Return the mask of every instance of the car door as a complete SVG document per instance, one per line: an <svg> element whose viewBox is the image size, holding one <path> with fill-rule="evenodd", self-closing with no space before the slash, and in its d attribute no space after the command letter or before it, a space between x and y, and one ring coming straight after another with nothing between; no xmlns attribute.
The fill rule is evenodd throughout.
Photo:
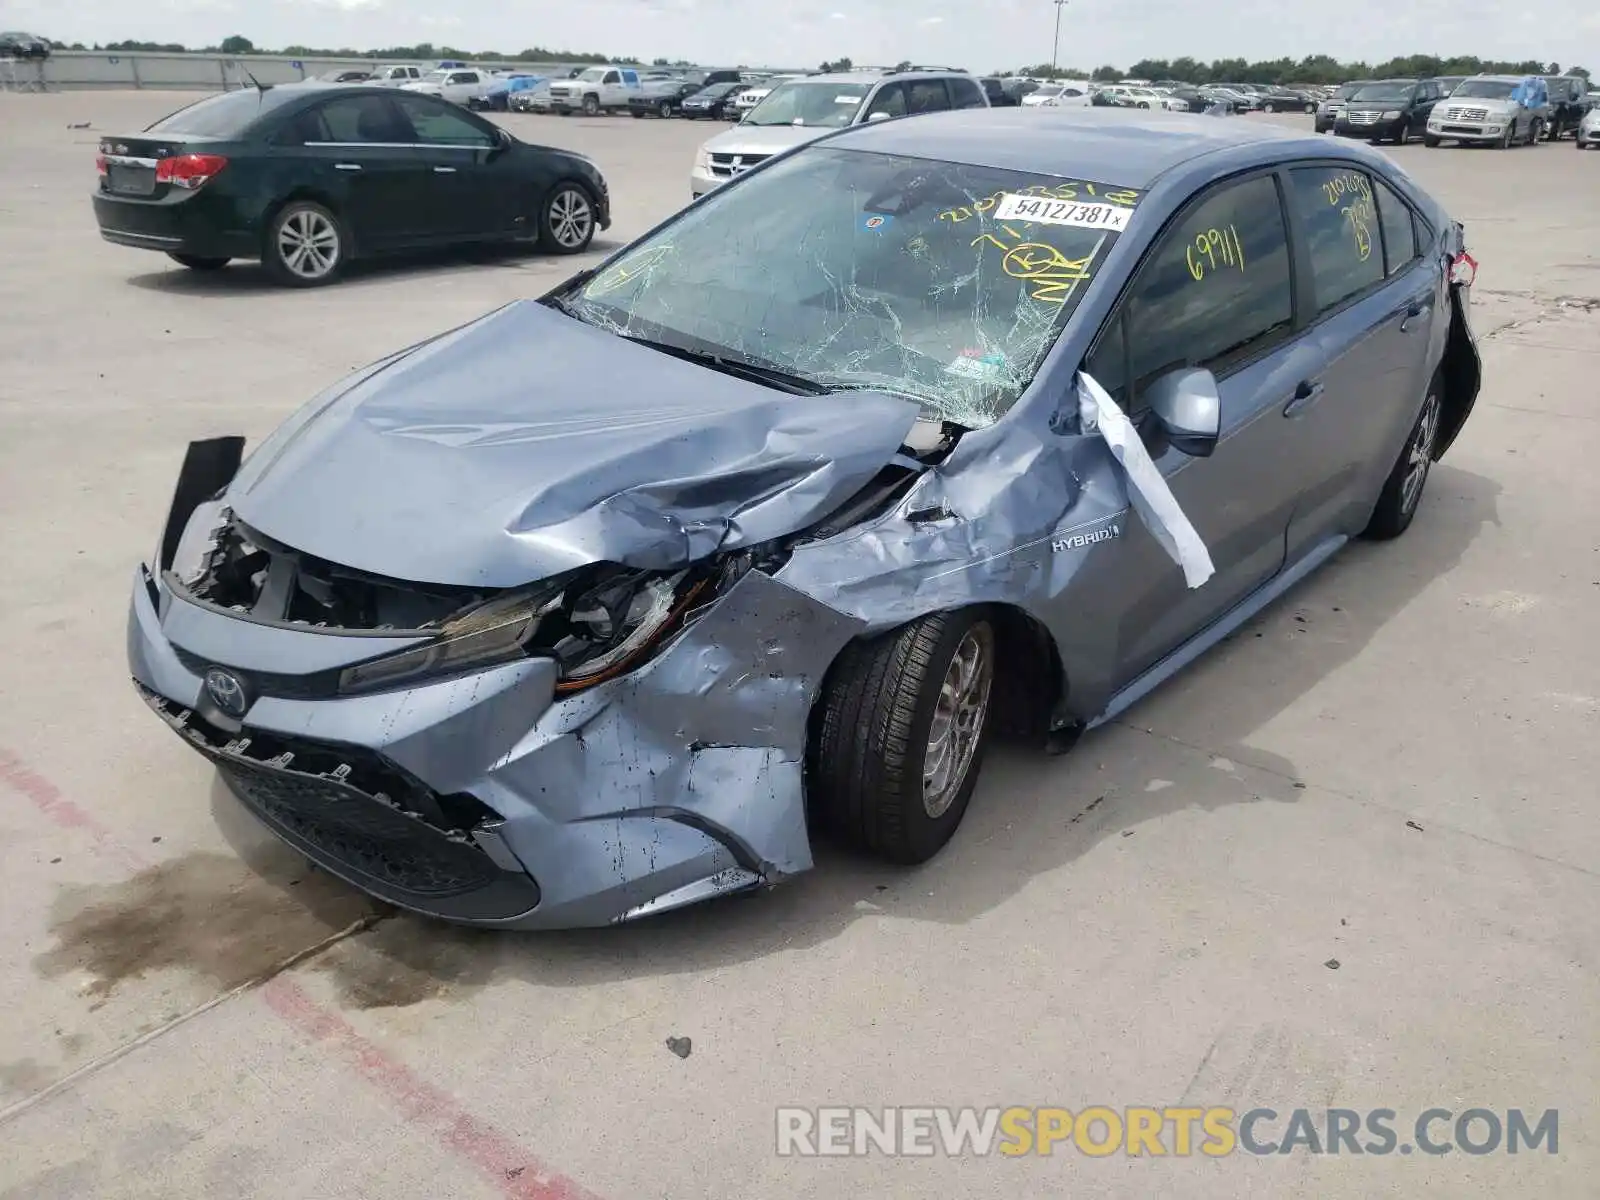
<svg viewBox="0 0 1600 1200"><path fill-rule="evenodd" d="M510 199L504 171L495 169L502 143L493 125L442 100L407 92L396 99L409 128L410 139L422 164L422 206L426 216L426 241L451 242L498 236L511 228Z"/></svg>
<svg viewBox="0 0 1600 1200"><path fill-rule="evenodd" d="M275 151L297 159L291 182L315 187L332 201L361 251L389 249L416 239L425 227L426 168L414 145L410 127L396 107L393 94L386 89L342 95L298 114L273 138Z"/></svg>
<svg viewBox="0 0 1600 1200"><path fill-rule="evenodd" d="M1284 539L1298 488L1291 433L1280 414L1301 381L1316 372L1315 353L1294 336L1296 306L1288 231L1275 172L1265 171L1222 182L1202 191L1177 214L1145 257L1087 358L1084 368L1107 389L1144 433L1157 467L1211 554L1215 573L1201 588L1189 589L1181 570L1137 519L1129 519L1106 588L1119 601L1109 620L1119 629L1113 675L1125 685L1274 576L1284 563ZM1216 375L1220 400L1220 437L1210 457L1193 458L1163 443L1149 414L1143 391L1155 380L1184 365L1204 367Z"/></svg>
<svg viewBox="0 0 1600 1200"><path fill-rule="evenodd" d="M907 80L906 86L908 115L918 115L949 110L952 105L943 78Z"/></svg>
<svg viewBox="0 0 1600 1200"><path fill-rule="evenodd" d="M1435 279L1418 264L1414 237L1401 244L1399 223L1386 232L1394 242L1395 270L1386 272L1385 228L1380 224L1376 192L1379 180L1346 162L1296 166L1286 172L1304 310L1311 315L1305 339L1316 348L1323 363L1320 373L1284 409L1283 418L1302 450L1301 491L1287 537L1287 553L1291 561L1330 536L1358 532L1396 453L1406 425L1422 399L1421 371L1436 308ZM1385 185L1383 203L1402 205L1406 229L1410 227L1410 209Z"/></svg>
<svg viewBox="0 0 1600 1200"><path fill-rule="evenodd" d="M1442 91L1437 83L1430 81L1424 83L1418 88L1412 108L1411 119L1409 128L1410 132L1415 133L1425 130L1428 118L1442 95Z"/></svg>

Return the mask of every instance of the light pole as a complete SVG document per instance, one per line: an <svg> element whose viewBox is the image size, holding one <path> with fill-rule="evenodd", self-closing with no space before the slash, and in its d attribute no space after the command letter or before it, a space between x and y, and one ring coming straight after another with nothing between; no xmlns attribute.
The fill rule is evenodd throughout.
<svg viewBox="0 0 1600 1200"><path fill-rule="evenodd" d="M1059 50L1059 42L1061 15L1063 9L1070 0L1053 0L1056 10L1052 62L1052 71L1058 70Z"/></svg>

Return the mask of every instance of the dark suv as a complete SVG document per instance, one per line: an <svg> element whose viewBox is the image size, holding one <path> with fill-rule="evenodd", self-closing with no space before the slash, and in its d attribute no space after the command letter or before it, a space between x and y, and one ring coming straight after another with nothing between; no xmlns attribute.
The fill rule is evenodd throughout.
<svg viewBox="0 0 1600 1200"><path fill-rule="evenodd" d="M1555 141L1568 133L1574 133L1578 128L1588 107L1588 81L1581 76L1544 76L1544 81L1547 87L1550 109L1549 119L1544 132L1548 140Z"/></svg>
<svg viewBox="0 0 1600 1200"><path fill-rule="evenodd" d="M25 32L10 31L0 33L0 58L27 59L43 60L49 58L51 51L50 44L47 40Z"/></svg>
<svg viewBox="0 0 1600 1200"><path fill-rule="evenodd" d="M1334 132L1341 136L1365 137L1374 143L1390 140L1403 145L1411 136L1424 136L1429 115L1445 93L1443 85L1436 79L1418 80L1386 80L1367 83L1353 92L1336 118Z"/></svg>

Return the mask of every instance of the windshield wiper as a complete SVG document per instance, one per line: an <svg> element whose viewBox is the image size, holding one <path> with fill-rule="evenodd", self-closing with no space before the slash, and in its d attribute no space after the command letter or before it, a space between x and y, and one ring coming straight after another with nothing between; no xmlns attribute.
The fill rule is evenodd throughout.
<svg viewBox="0 0 1600 1200"><path fill-rule="evenodd" d="M707 349L697 349L625 333L625 339L669 355L737 377L742 378L797 395L824 395L832 389L811 379L772 365Z"/></svg>

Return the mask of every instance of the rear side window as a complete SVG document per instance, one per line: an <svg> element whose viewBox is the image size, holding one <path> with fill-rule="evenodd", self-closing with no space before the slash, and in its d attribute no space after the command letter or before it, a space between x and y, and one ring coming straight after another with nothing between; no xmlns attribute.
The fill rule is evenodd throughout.
<svg viewBox="0 0 1600 1200"><path fill-rule="evenodd" d="M1166 232L1142 264L1115 323L1103 335L1089 363L1090 372L1131 412L1140 409L1140 389L1167 372L1185 366L1203 366L1222 376L1286 338L1293 322L1293 296L1288 238L1276 183L1270 175L1222 186L1184 213Z"/></svg>
<svg viewBox="0 0 1600 1200"><path fill-rule="evenodd" d="M305 114L295 122L293 130L305 142L321 141L344 144L406 144L413 140L412 133L399 117L386 96L378 94L369 96L350 96L330 101L312 114ZM320 134L311 120L320 118Z"/></svg>
<svg viewBox="0 0 1600 1200"><path fill-rule="evenodd" d="M951 95L953 107L959 109L985 107L985 97L977 84L970 80L960 79L947 80ZM1004 94L997 81L993 81L994 86L990 96L1003 98Z"/></svg>
<svg viewBox="0 0 1600 1200"><path fill-rule="evenodd" d="M1412 211L1394 190L1380 180L1374 180L1375 197L1382 234L1387 272L1391 276L1403 270L1416 260L1419 253Z"/></svg>
<svg viewBox="0 0 1600 1200"><path fill-rule="evenodd" d="M146 132L223 139L235 137L266 111L276 106L276 99L252 87L208 98L178 111L149 127Z"/></svg>
<svg viewBox="0 0 1600 1200"><path fill-rule="evenodd" d="M907 86L908 97L907 102L908 114L913 115L946 110L951 106L943 80L937 79L911 81Z"/></svg>
<svg viewBox="0 0 1600 1200"><path fill-rule="evenodd" d="M1384 279L1384 260L1374 203L1372 182L1365 172L1335 167L1298 168L1290 172L1290 198L1306 240L1311 261L1313 289L1319 313L1333 308Z"/></svg>

